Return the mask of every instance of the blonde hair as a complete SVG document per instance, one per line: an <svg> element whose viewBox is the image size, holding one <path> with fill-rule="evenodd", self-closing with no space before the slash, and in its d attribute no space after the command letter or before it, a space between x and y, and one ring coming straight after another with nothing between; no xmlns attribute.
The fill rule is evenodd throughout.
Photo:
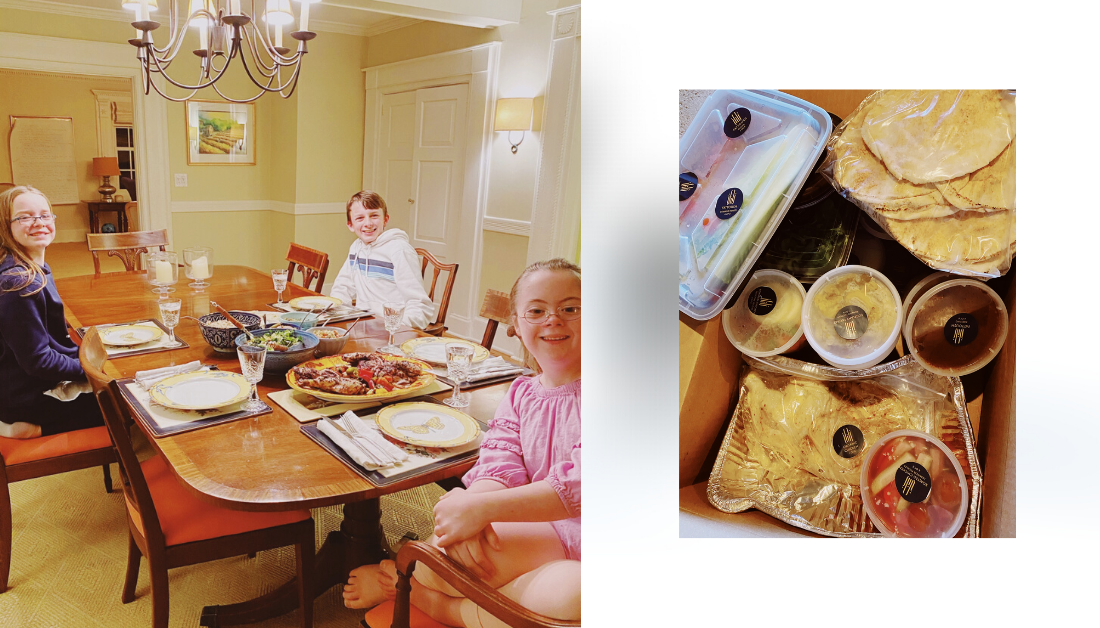
<svg viewBox="0 0 1100 628"><path fill-rule="evenodd" d="M517 297L519 288L524 279L540 270L560 271L573 273L577 280L581 281L581 270L579 266L562 258L553 258L553 259L536 262L528 266L517 279L512 288L509 297L509 307L510 321L506 333L509 336L519 337L515 330L515 326L518 321L517 306ZM524 351L524 364L541 374L541 369L533 356L519 338Z"/></svg>
<svg viewBox="0 0 1100 628"><path fill-rule="evenodd" d="M52 205L42 192L30 186L16 186L0 193L0 246L0 263L4 262L10 254L15 260L15 266L4 273L0 280L0 290L8 292L21 292L37 281L39 286L35 289L20 296L30 296L39 293L46 285L44 269L35 262L15 239L12 229L12 218L14 202L20 196L28 193L40 195L46 202L52 214ZM15 281L8 281L9 276Z"/></svg>
<svg viewBox="0 0 1100 628"><path fill-rule="evenodd" d="M346 205L346 210L347 222L351 223L351 213L353 206L357 203L362 204L365 209L382 209L384 214L384 218L388 218L388 208L383 198L375 192L367 190L363 190L353 195Z"/></svg>

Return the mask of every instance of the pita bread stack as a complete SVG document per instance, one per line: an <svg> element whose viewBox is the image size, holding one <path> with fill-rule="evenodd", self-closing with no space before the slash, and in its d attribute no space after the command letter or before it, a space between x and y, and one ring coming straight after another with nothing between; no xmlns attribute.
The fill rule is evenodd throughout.
<svg viewBox="0 0 1100 628"><path fill-rule="evenodd" d="M875 92L838 128L828 145L829 154L823 170L842 194L868 212L903 245L931 267L956 273L994 277L1008 271L1015 254L1015 93L990 90L899 90Z"/></svg>

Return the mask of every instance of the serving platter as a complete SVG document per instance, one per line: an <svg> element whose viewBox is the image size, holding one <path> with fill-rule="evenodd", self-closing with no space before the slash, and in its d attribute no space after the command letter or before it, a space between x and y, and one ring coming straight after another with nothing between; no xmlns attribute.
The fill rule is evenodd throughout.
<svg viewBox="0 0 1100 628"><path fill-rule="evenodd" d="M472 362L477 363L490 357L490 352L479 344L458 338L422 337L409 340L400 345L401 350L408 356L439 366L446 366L446 344L461 344L471 347L474 351Z"/></svg>
<svg viewBox="0 0 1100 628"><path fill-rule="evenodd" d="M243 401L250 395L251 387L242 374L224 371L208 371L206 372L193 372L169 377L150 388L149 394L152 401L162 406L179 410L202 410L219 408Z"/></svg>
<svg viewBox="0 0 1100 628"><path fill-rule="evenodd" d="M376 420L381 430L390 437L412 445L439 448L455 447L468 443L476 438L480 432L480 427L472 417L448 406L422 402L399 403L385 408L377 413Z"/></svg>
<svg viewBox="0 0 1100 628"><path fill-rule="evenodd" d="M299 311L309 311L313 310L319 312L333 308L342 304L341 300L337 298L319 295L292 298L287 304L292 308Z"/></svg>
<svg viewBox="0 0 1100 628"><path fill-rule="evenodd" d="M104 344L115 346L133 346L143 344L158 339L163 335L163 331L158 327L143 325L119 325L100 332Z"/></svg>
<svg viewBox="0 0 1100 628"><path fill-rule="evenodd" d="M397 361L402 360L416 364L422 369L422 374L414 383L404 388L396 388L391 391L374 389L370 394L360 395L349 395L332 393L305 387L299 384L298 379L293 369L287 372L286 381L291 388L298 391L326 401L342 403L354 403L390 399L405 396L423 389L435 381L435 376L431 371L431 366L425 362L415 359L379 353L377 355L388 361ZM318 369L322 369L348 365L339 354L303 362L297 366Z"/></svg>

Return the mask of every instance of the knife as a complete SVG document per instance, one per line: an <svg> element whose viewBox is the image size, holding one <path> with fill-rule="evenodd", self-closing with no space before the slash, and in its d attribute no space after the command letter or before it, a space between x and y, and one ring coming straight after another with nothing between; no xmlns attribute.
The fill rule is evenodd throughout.
<svg viewBox="0 0 1100 628"><path fill-rule="evenodd" d="M380 466L375 456L356 440L350 433L327 416L322 416L321 420L325 422L350 441L354 445L370 460L372 465Z"/></svg>

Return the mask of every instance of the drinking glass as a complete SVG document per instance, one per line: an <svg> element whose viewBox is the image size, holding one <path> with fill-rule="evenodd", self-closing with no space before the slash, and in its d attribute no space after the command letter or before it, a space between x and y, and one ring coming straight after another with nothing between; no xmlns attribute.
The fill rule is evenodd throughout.
<svg viewBox="0 0 1100 628"><path fill-rule="evenodd" d="M164 325L168 328L170 341L174 344L176 341L174 334L174 328L179 324L181 305L182 302L180 298L162 299L158 303L161 319Z"/></svg>
<svg viewBox="0 0 1100 628"><path fill-rule="evenodd" d="M193 281L187 285L197 290L200 290L210 285L206 280L212 275L213 266L212 253L212 248L203 246L196 246L183 249L183 260L185 267L185 275Z"/></svg>
<svg viewBox="0 0 1100 628"><path fill-rule="evenodd" d="M287 285L288 273L288 269L273 269L271 273L274 285L274 289L278 292L278 304L283 304L282 295Z"/></svg>
<svg viewBox="0 0 1100 628"><path fill-rule="evenodd" d="M398 302L387 302L383 304L384 314L384 324L385 328L389 333L389 341L388 345L380 349L380 351L397 354L401 354L400 347L394 344L394 332L399 331L405 308L405 304Z"/></svg>
<svg viewBox="0 0 1100 628"><path fill-rule="evenodd" d="M156 287L152 290L162 299L167 298L169 293L176 291L171 286L178 282L178 258L177 253L170 251L154 251L147 254L147 265L146 271L152 284Z"/></svg>
<svg viewBox="0 0 1100 628"><path fill-rule="evenodd" d="M457 408L467 407L470 403L470 393L460 393L460 383L468 376L474 352L473 347L463 344L451 343L446 345L446 350L448 377L454 382L452 396L444 401L447 405Z"/></svg>
<svg viewBox="0 0 1100 628"><path fill-rule="evenodd" d="M263 377L266 348L250 345L244 345L237 348L238 355L243 375L251 385L251 391L249 400L241 409L248 411L257 411L265 409L265 404L258 399L257 384Z"/></svg>

